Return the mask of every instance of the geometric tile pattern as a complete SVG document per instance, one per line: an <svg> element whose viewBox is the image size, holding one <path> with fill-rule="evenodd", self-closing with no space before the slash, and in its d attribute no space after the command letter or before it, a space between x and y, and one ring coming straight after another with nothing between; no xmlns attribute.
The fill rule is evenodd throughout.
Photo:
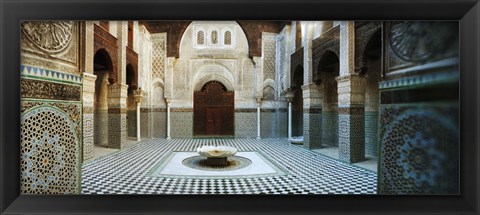
<svg viewBox="0 0 480 215"><path fill-rule="evenodd" d="M278 124L279 130L278 137L281 138L286 138L288 137L288 112L287 112L284 110L280 109L279 114L278 112L279 117ZM285 123L286 121L287 123Z"/></svg>
<svg viewBox="0 0 480 215"><path fill-rule="evenodd" d="M261 132L260 134L262 138L270 138L277 137L278 133L277 124L278 121L276 120L277 116L276 112L261 112L260 117L260 124Z"/></svg>
<svg viewBox="0 0 480 215"><path fill-rule="evenodd" d="M82 194L376 194L377 174L373 172L327 157L291 144L285 139L216 139L212 140L204 139L154 139L143 141L133 146L83 165L82 174ZM247 178L243 177L234 178L210 177L167 177L151 176L151 172L173 151L186 152L191 152L201 145L221 145L234 146L240 151L257 151L283 171L286 175L279 175Z"/></svg>
<svg viewBox="0 0 480 215"><path fill-rule="evenodd" d="M75 84L82 84L82 76L70 74L66 74L64 73L36 67L25 65L20 65L20 70L22 77L33 77L40 78L44 80L52 80L65 82Z"/></svg>
<svg viewBox="0 0 480 215"><path fill-rule="evenodd" d="M383 107L380 109L381 119L381 153L382 158L379 171L379 188L383 194L459 194L459 146L458 107L455 103L450 106L444 104L443 107L431 105L427 106L395 107L397 106Z"/></svg>
<svg viewBox="0 0 480 215"><path fill-rule="evenodd" d="M167 115L166 111L162 111L158 112L151 112L152 116L152 120L153 130L152 132L153 138L166 138L167 129L166 131L167 124Z"/></svg>
<svg viewBox="0 0 480 215"><path fill-rule="evenodd" d="M30 109L21 115L21 194L72 194L76 192L77 180L77 168L78 136L75 123L71 121L68 115L63 111L51 106L41 106Z"/></svg>
<svg viewBox="0 0 480 215"><path fill-rule="evenodd" d="M257 122L257 113L255 112L235 112L235 138L256 138L257 134L257 130L256 126Z"/></svg>
<svg viewBox="0 0 480 215"><path fill-rule="evenodd" d="M108 146L108 109L95 109L94 115L94 119L96 119L92 122L94 123L93 129L94 135L94 144L104 146Z"/></svg>
<svg viewBox="0 0 480 215"><path fill-rule="evenodd" d="M321 148L322 144L321 139L322 141L321 133L322 135L322 119L321 110L320 108L320 113L305 113L304 111L304 127L303 132L304 142L304 146L309 149L316 149Z"/></svg>
<svg viewBox="0 0 480 215"><path fill-rule="evenodd" d="M141 138L150 138L152 137L151 131L152 111L151 113L150 109L146 109L142 108L141 111L140 115L141 119L140 118L141 123L140 132ZM166 122L165 125L166 127Z"/></svg>
<svg viewBox="0 0 480 215"><path fill-rule="evenodd" d="M275 72L276 68L276 40L275 36L271 36L263 35L263 50L263 59L264 75L263 80L265 80L269 79L276 80Z"/></svg>
<svg viewBox="0 0 480 215"><path fill-rule="evenodd" d="M163 81L164 75L165 66L166 52L166 40L162 38L163 39L159 39L152 42L152 73L153 79L158 78Z"/></svg>
<svg viewBox="0 0 480 215"><path fill-rule="evenodd" d="M94 114L85 114L84 112L83 119L83 158L84 160L88 160L93 158L94 138L94 124L93 126L94 120Z"/></svg>
<svg viewBox="0 0 480 215"><path fill-rule="evenodd" d="M351 114L351 115L339 113L338 118L339 127L338 128L339 150L339 159L346 162L352 163L362 161L365 159L365 143L364 128L365 118L363 113L359 114Z"/></svg>
<svg viewBox="0 0 480 215"><path fill-rule="evenodd" d="M376 111L366 111L365 114L365 154L367 155L371 155L377 157L378 157L378 136L377 138L378 132L378 112Z"/></svg>
<svg viewBox="0 0 480 215"><path fill-rule="evenodd" d="M193 112L171 112L171 138L192 138L193 132Z"/></svg>
<svg viewBox="0 0 480 215"><path fill-rule="evenodd" d="M122 148L126 140L127 136L127 114L125 113L115 114L117 113L108 113L108 147L113 148Z"/></svg>
<svg viewBox="0 0 480 215"><path fill-rule="evenodd" d="M322 122L321 124L322 128L321 130L323 134L322 135L322 144L329 145L337 147L338 145L338 112L331 112L323 111L322 114Z"/></svg>
<svg viewBox="0 0 480 215"><path fill-rule="evenodd" d="M380 82L379 87L381 89L385 89L401 87L407 87L413 85L418 85L435 84L452 81L458 81L459 77L459 72L442 72L440 73L435 73L423 75L410 76L408 77L385 81ZM458 58L453 58L455 59L449 59L441 63L451 64L458 63Z"/></svg>

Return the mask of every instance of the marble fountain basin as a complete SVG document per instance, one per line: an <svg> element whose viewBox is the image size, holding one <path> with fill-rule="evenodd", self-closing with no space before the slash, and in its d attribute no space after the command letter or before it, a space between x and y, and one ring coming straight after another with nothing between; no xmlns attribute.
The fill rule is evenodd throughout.
<svg viewBox="0 0 480 215"><path fill-rule="evenodd" d="M303 144L304 139L303 136L294 136L296 137L291 137L290 140L291 143L294 144Z"/></svg>
<svg viewBox="0 0 480 215"><path fill-rule="evenodd" d="M202 156L207 158L207 163L210 165L215 166L228 165L228 157L233 156L237 151L238 150L234 147L226 146L202 146L198 148L197 147L197 152Z"/></svg>

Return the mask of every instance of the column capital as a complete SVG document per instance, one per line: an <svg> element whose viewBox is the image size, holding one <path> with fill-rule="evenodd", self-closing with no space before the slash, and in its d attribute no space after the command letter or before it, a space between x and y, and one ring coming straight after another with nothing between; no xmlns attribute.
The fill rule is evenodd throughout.
<svg viewBox="0 0 480 215"><path fill-rule="evenodd" d="M294 96L295 96L293 91L290 89L292 88L288 88L285 92L285 96L289 103L291 103L293 100Z"/></svg>
<svg viewBox="0 0 480 215"><path fill-rule="evenodd" d="M366 78L363 76L355 74L349 74L349 75L337 77L336 79L338 83L338 102L339 106L363 105L364 105L365 101L365 96Z"/></svg>
<svg viewBox="0 0 480 215"><path fill-rule="evenodd" d="M95 83L97 76L93 74L88 73L84 73L82 74L83 82L83 92L86 93L94 93L95 91Z"/></svg>
<svg viewBox="0 0 480 215"><path fill-rule="evenodd" d="M138 90L134 90L133 92L135 101L137 103L141 103L142 98L143 90L139 89Z"/></svg>
<svg viewBox="0 0 480 215"><path fill-rule="evenodd" d="M116 84L112 84L108 85L108 97L117 98L125 98L127 97L127 93L128 85L121 83L114 83Z"/></svg>

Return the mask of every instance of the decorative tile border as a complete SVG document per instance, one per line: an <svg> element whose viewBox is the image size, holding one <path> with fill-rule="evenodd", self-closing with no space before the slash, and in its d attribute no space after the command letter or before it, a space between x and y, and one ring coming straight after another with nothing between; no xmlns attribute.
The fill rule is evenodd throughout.
<svg viewBox="0 0 480 215"><path fill-rule="evenodd" d="M237 113L246 113L257 112L257 110L255 109L235 109L234 112Z"/></svg>
<svg viewBox="0 0 480 215"><path fill-rule="evenodd" d="M71 74L67 74L51 70L44 69L26 65L20 65L21 76L24 77L29 77L43 79L47 80L60 81L68 83L76 84L81 85L82 83L82 76Z"/></svg>
<svg viewBox="0 0 480 215"><path fill-rule="evenodd" d="M401 87L420 85L446 83L452 82L459 81L459 73L457 72L445 72L443 73L437 73L422 75L407 77L388 81L384 81L379 84L379 88L381 89L385 89Z"/></svg>
<svg viewBox="0 0 480 215"><path fill-rule="evenodd" d="M125 108L108 108L108 113L111 114L127 114L127 109Z"/></svg>
<svg viewBox="0 0 480 215"><path fill-rule="evenodd" d="M171 108L171 112L193 112L193 109L191 108Z"/></svg>

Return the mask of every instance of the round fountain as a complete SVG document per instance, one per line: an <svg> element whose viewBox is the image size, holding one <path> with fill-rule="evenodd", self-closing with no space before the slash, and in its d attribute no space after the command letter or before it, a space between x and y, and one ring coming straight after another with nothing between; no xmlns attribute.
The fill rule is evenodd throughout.
<svg viewBox="0 0 480 215"><path fill-rule="evenodd" d="M203 146L198 148L197 147L197 152L202 156L207 158L205 162L206 165L213 166L227 166L229 165L228 158L229 157L233 156L237 151L237 149L233 147L227 146Z"/></svg>

